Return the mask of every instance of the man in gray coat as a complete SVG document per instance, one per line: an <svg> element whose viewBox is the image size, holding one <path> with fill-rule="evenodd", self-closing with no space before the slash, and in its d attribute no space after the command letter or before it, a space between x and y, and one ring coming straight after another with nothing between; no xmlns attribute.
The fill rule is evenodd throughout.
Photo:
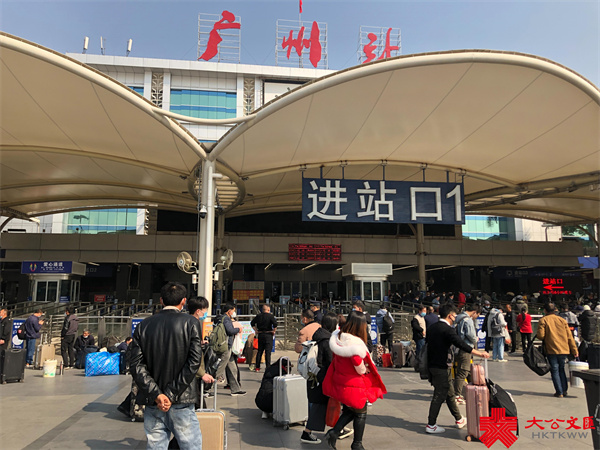
<svg viewBox="0 0 600 450"><path fill-rule="evenodd" d="M477 348L477 337L476 328L474 322L479 315L479 311L477 307L472 304L467 304L464 311L457 316L455 326L457 334L465 343L474 348ZM465 379L470 371L471 361L471 354L459 349L455 359L456 368L454 382L454 390L456 397L457 404L465 404L465 400L463 396L463 390L466 383Z"/></svg>

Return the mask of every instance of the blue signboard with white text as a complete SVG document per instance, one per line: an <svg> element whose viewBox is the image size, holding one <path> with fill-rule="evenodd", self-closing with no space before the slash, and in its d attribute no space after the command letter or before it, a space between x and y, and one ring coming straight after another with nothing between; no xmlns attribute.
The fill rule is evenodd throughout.
<svg viewBox="0 0 600 450"><path fill-rule="evenodd" d="M377 345L378 343L378 329L376 321L376 317L371 317L371 322L370 333L373 345Z"/></svg>
<svg viewBox="0 0 600 450"><path fill-rule="evenodd" d="M72 273L72 261L23 261L22 263L21 274L68 274Z"/></svg>
<svg viewBox="0 0 600 450"><path fill-rule="evenodd" d="M137 327L144 319L138 318L134 318L133 320L132 318L132 324L131 335L132 337Z"/></svg>
<svg viewBox="0 0 600 450"><path fill-rule="evenodd" d="M464 224L464 192L462 183L403 182L389 181L303 178L302 193L302 213L303 221L390 223Z"/></svg>
<svg viewBox="0 0 600 450"><path fill-rule="evenodd" d="M24 348L24 341L20 340L17 335L17 331L19 328L25 321L24 319L13 319L12 324L11 343L11 347L16 349L20 349Z"/></svg>

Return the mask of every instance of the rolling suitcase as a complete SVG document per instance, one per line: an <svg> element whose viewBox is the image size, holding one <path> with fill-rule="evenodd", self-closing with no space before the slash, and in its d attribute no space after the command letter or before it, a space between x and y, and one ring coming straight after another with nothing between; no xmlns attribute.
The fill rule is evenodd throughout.
<svg viewBox="0 0 600 450"><path fill-rule="evenodd" d="M467 427L468 434L466 440L470 441L473 439L481 439L482 433L480 427L480 417L490 417L489 400L489 392L485 377L487 366L487 360L485 360L485 368L479 364L473 364L471 368L471 374L472 384L468 384L465 389L466 393L465 399L466 403Z"/></svg>
<svg viewBox="0 0 600 450"><path fill-rule="evenodd" d="M24 378L26 359L26 349L11 349L2 350L0 356L0 383L4 384L9 381L13 381L24 382Z"/></svg>
<svg viewBox="0 0 600 450"><path fill-rule="evenodd" d="M34 358L34 366L37 370L43 368L44 361L51 360L55 359L55 345L51 344L41 344L37 346L36 351Z"/></svg>
<svg viewBox="0 0 600 450"><path fill-rule="evenodd" d="M405 364L405 354L404 345L400 342L396 342L395 344L394 342L392 349L393 349L392 356L392 362L394 367L403 367Z"/></svg>
<svg viewBox="0 0 600 450"><path fill-rule="evenodd" d="M290 375L291 365L289 358L283 356L280 360L279 371L280 375L273 380L273 420L274 426L282 425L285 430L289 429L290 424L295 423L300 423L306 421L308 417L308 400L306 391L307 387L306 380L300 375ZM284 359L287 360L287 369L288 375L282 375Z"/></svg>
<svg viewBox="0 0 600 450"><path fill-rule="evenodd" d="M217 409L217 383L213 383L214 389L214 405L212 409L199 409L195 411L198 418L202 435L202 447L206 449L223 450L227 448L227 436L225 428L225 413ZM201 398L204 403L204 383L201 382Z"/></svg>

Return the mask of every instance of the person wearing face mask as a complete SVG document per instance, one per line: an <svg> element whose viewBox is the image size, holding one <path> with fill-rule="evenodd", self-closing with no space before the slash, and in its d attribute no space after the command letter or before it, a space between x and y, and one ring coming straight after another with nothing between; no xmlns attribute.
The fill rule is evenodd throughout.
<svg viewBox="0 0 600 450"><path fill-rule="evenodd" d="M217 378L222 377L226 375L231 392L231 396L241 396L246 395L246 392L241 389L241 386L237 376L238 372L237 361L237 357L232 351L234 336L242 331L242 325L238 322L231 321L236 317L235 305L228 303L223 307L223 314L220 319L223 323L228 340L228 350L222 358L222 361L217 370Z"/></svg>
<svg viewBox="0 0 600 450"><path fill-rule="evenodd" d="M197 319L198 319L202 330L203 327L203 322L206 318L208 314L208 301L206 298L199 296L195 296L188 299L187 306L188 312ZM201 379L204 383L209 384L214 382L214 378L206 372L205 368L204 353L201 358L201 363L197 373L196 377Z"/></svg>
<svg viewBox="0 0 600 450"><path fill-rule="evenodd" d="M427 357L429 373L429 382L435 387L429 410L428 421L425 432L433 434L442 433L446 430L437 425L437 419L442 405L445 401L454 418L457 428L463 428L466 424L466 418L461 415L456 402L451 370L453 354L450 350L451 344L466 353L485 358L489 358L489 353L475 349L460 338L453 327L458 313L454 305L447 304L440 306L440 321L432 325L427 331L426 341L427 345Z"/></svg>
<svg viewBox="0 0 600 450"><path fill-rule="evenodd" d="M416 354L419 355L421 350L425 343L426 329L426 324L425 320L426 312L426 307L422 304L417 307L417 313L414 317L411 322L411 326L413 334L413 339L416 345Z"/></svg>
<svg viewBox="0 0 600 450"><path fill-rule="evenodd" d="M472 347L476 347L477 341L477 334L474 321L479 315L479 308L472 304L467 304L464 311L457 316L456 321L455 328L458 335L466 344ZM465 379L470 371L471 361L471 354L462 350L458 350L455 361L456 365L454 383L454 389L456 396L456 400L457 404L462 405L466 404L463 394L463 390L466 383Z"/></svg>

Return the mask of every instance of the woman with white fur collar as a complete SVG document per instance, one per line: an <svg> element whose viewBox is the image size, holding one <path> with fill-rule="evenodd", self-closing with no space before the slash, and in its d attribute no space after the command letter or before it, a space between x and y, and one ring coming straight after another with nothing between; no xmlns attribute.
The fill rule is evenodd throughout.
<svg viewBox="0 0 600 450"><path fill-rule="evenodd" d="M364 450L362 443L366 421L367 409L367 402L373 403L387 392L367 349L367 326L365 315L359 312L352 311L349 315L347 321L339 331L335 331L330 339L330 346L334 357L323 383L323 393L338 400L344 406L343 411L335 426L326 435L327 440L330 448L336 449L336 441L344 426L353 421L354 429L354 438L351 448L355 450Z"/></svg>

